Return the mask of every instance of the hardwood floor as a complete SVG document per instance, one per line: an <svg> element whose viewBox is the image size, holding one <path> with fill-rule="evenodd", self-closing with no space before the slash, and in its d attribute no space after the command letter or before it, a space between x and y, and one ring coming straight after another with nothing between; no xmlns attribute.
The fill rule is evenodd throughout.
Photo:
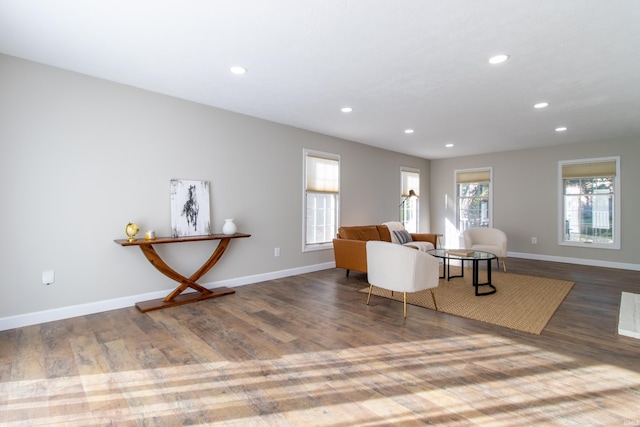
<svg viewBox="0 0 640 427"><path fill-rule="evenodd" d="M407 320L402 319L402 304L377 297L365 306L366 296L356 291L367 285L365 276L354 271L346 278L344 270L334 269L239 287L234 295L142 314L134 307L0 332L0 425L128 426L147 425L328 425L332 426L463 425L640 425L640 340L616 335L620 291L640 293L640 272L514 259L507 259L509 272L545 276L577 282L540 337L409 305Z"/></svg>

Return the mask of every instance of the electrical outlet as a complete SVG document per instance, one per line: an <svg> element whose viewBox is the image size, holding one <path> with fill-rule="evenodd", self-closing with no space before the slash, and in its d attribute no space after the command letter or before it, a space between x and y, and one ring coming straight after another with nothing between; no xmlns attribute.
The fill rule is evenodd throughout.
<svg viewBox="0 0 640 427"><path fill-rule="evenodd" d="M531 243L533 244L537 244L537 237L532 237L531 239Z"/></svg>
<svg viewBox="0 0 640 427"><path fill-rule="evenodd" d="M48 270L42 272L42 284L45 285L50 285L54 283L55 279L55 274L54 270Z"/></svg>
<svg viewBox="0 0 640 427"><path fill-rule="evenodd" d="M281 248L277 247L275 248L274 249L274 257L279 257L280 255L280 249Z"/></svg>

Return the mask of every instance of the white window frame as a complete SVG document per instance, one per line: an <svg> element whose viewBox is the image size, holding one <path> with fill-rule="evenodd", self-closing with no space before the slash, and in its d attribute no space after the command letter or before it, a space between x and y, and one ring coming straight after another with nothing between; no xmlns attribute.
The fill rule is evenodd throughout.
<svg viewBox="0 0 640 427"><path fill-rule="evenodd" d="M493 219L494 215L493 202L493 180L494 182L493 173L493 167L480 167L482 168L464 169L454 170L454 185L455 205L455 224L456 230L461 236L464 231L461 226L460 219L460 200L458 176L460 174L489 173L489 190L488 203L489 219L488 226L489 228L493 227Z"/></svg>
<svg viewBox="0 0 640 427"><path fill-rule="evenodd" d="M340 189L341 167L341 155L308 149L303 149L303 154L302 163L303 167L302 198L303 203L302 216L302 251L305 252L333 249L333 239L336 235L340 222ZM327 242L317 243L307 243L307 156L324 158L338 162L338 189L335 195L335 221L333 235Z"/></svg>
<svg viewBox="0 0 640 427"><path fill-rule="evenodd" d="M612 156L606 157L571 160L562 160L558 162L558 245L575 247L599 249L609 249L620 250L621 227L620 206L621 202L620 179L620 156ZM615 160L616 168L616 174L614 179L613 216L614 226L612 243L608 243L584 241L568 241L564 239L565 227L565 204L564 195L563 166L574 164L587 164L605 162L610 162Z"/></svg>
<svg viewBox="0 0 640 427"><path fill-rule="evenodd" d="M399 220L410 233L419 233L420 220L419 213L419 198L409 197L409 190L413 190L418 197L420 196L420 169L405 167L401 167L400 180L400 191ZM403 221L403 217L402 213L405 208L411 211L415 222L415 228L409 227ZM417 182L413 185L405 184L405 173L417 175Z"/></svg>

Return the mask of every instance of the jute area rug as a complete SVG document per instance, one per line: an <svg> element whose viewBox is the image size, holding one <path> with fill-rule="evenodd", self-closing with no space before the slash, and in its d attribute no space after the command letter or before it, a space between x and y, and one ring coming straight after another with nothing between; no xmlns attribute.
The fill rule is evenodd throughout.
<svg viewBox="0 0 640 427"><path fill-rule="evenodd" d="M498 289L495 294L484 296L475 296L475 290L471 283L472 271L465 268L464 278L440 279L439 285L434 291L439 311L512 329L537 335L541 334L547 324L573 286L574 282L492 271L492 284ZM407 303L435 310L430 290L407 294ZM376 296L402 301L402 293L395 292L392 297L391 292L374 286L372 293L372 302ZM486 279L486 271L480 270L479 279L482 284ZM455 272L452 265L452 274L459 274L459 266ZM359 290L367 294L369 287ZM480 292L487 291L486 287L481 287Z"/></svg>

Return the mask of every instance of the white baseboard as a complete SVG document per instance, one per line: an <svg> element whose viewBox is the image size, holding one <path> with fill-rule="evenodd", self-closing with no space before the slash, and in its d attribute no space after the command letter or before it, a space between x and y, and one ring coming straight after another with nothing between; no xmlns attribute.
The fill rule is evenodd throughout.
<svg viewBox="0 0 640 427"><path fill-rule="evenodd" d="M95 302L24 314L0 318L0 331L74 317L133 306L137 302L166 297L174 288L160 291ZM335 262L326 263L294 268L255 275L223 280L201 284L206 287L211 288L223 286L234 287L291 276L328 269L335 268Z"/></svg>
<svg viewBox="0 0 640 427"><path fill-rule="evenodd" d="M583 265L595 266L609 268L629 270L640 271L640 264L635 264L587 259L563 257L524 253L508 252L508 257L528 259L574 264Z"/></svg>

